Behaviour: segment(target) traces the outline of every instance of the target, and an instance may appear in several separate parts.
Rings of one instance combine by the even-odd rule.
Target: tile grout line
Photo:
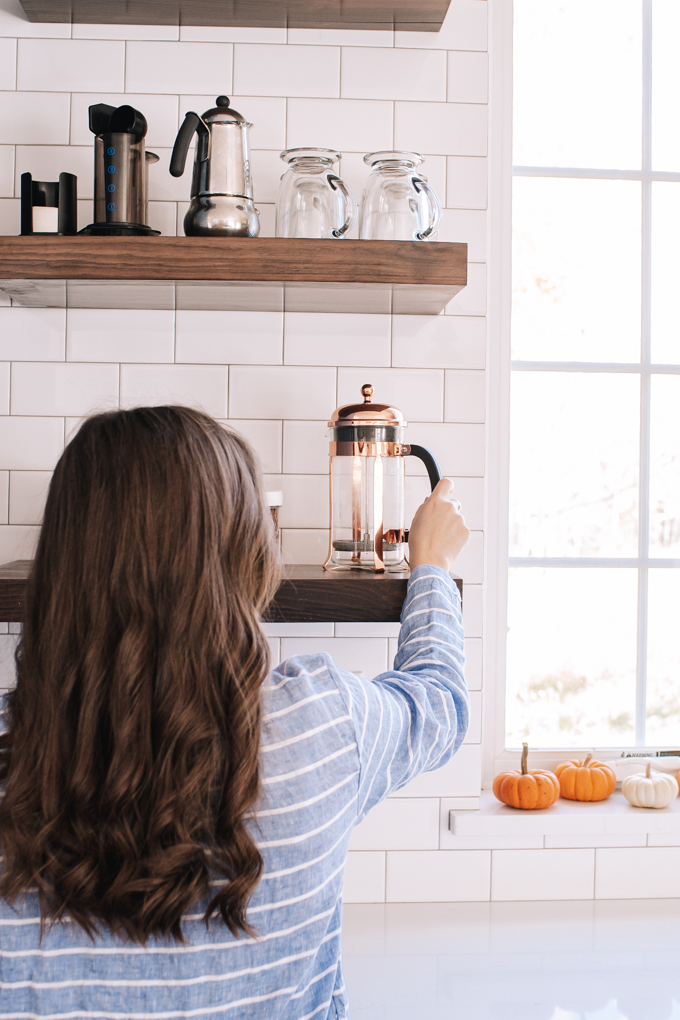
[[[597,868],[597,848],[593,848],[593,895],[592,897],[594,901],[596,898],[596,890]]]

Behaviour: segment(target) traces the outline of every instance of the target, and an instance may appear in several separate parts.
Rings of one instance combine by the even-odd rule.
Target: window
[[[680,747],[680,128],[680,3],[674,0],[515,0],[514,69],[513,275],[506,741],[513,748],[527,738],[534,747]]]

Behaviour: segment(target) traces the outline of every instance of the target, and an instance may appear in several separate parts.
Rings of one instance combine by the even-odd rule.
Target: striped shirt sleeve
[[[440,568],[424,565],[413,570],[402,612],[398,649],[393,669],[369,681],[359,676],[334,668],[335,682],[344,698],[355,729],[360,761],[358,813],[359,820],[387,795],[399,789],[421,773],[439,768],[449,761],[463,741],[469,721],[469,707],[464,674],[464,654],[460,596],[457,587],[448,574]]]

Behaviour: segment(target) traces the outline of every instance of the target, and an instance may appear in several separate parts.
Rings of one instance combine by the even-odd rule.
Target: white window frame
[[[636,747],[625,747],[625,751],[646,750],[645,738],[648,572],[651,567],[679,568],[680,559],[651,558],[648,553],[649,507],[650,413],[651,376],[656,373],[680,374],[680,366],[654,364],[651,359],[651,198],[653,181],[680,181],[680,174],[651,170],[652,0],[642,0],[643,34],[642,85],[642,165],[639,171],[623,171],[512,166],[512,99],[513,21],[512,0],[489,0],[490,97],[489,160],[489,265],[487,383],[486,540],[484,640],[484,737],[483,782],[488,787],[496,771],[518,760],[518,751],[506,748],[505,711],[508,566],[543,567],[600,567],[604,569],[636,567],[638,576],[636,716]],[[626,373],[640,376],[639,555],[627,558],[508,558],[510,371],[549,371]],[[641,359],[639,363],[515,362],[510,361],[512,182],[513,176],[640,181],[642,193]],[[575,748],[538,749],[533,756],[534,766],[550,766],[575,753]],[[586,748],[613,757],[624,748]]]

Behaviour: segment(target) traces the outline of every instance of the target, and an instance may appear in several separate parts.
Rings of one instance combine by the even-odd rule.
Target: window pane
[[[512,372],[510,483],[510,556],[637,556],[638,536],[639,377],[631,375],[525,372]]]
[[[680,118],[680,61],[677,56],[680,45],[680,5],[677,0],[654,0],[653,9],[652,160],[653,168],[657,170],[680,171],[680,133],[677,128]]]
[[[658,364],[680,364],[680,289],[677,282],[680,277],[680,247],[678,240],[680,233],[680,182],[654,182],[652,186],[652,361]],[[680,129],[676,132],[680,138]]]
[[[638,0],[515,0],[514,87],[514,165],[639,169],[641,164],[641,51],[642,3]]]
[[[678,624],[678,608],[680,604],[680,570],[670,568],[649,570],[648,670],[647,681],[647,744],[671,744],[676,748],[680,746],[680,628]]]
[[[517,746],[525,739],[534,747],[567,746],[630,746],[634,741],[637,575],[635,569],[530,569],[510,570],[506,730],[509,746]]]
[[[650,491],[650,556],[660,558],[680,558],[680,413],[680,376],[652,376],[651,404]],[[675,609],[680,610],[680,602]]]
[[[512,328],[513,358],[530,360],[638,361],[640,346],[640,249],[641,186],[638,182],[514,177],[513,186],[513,313]]]

